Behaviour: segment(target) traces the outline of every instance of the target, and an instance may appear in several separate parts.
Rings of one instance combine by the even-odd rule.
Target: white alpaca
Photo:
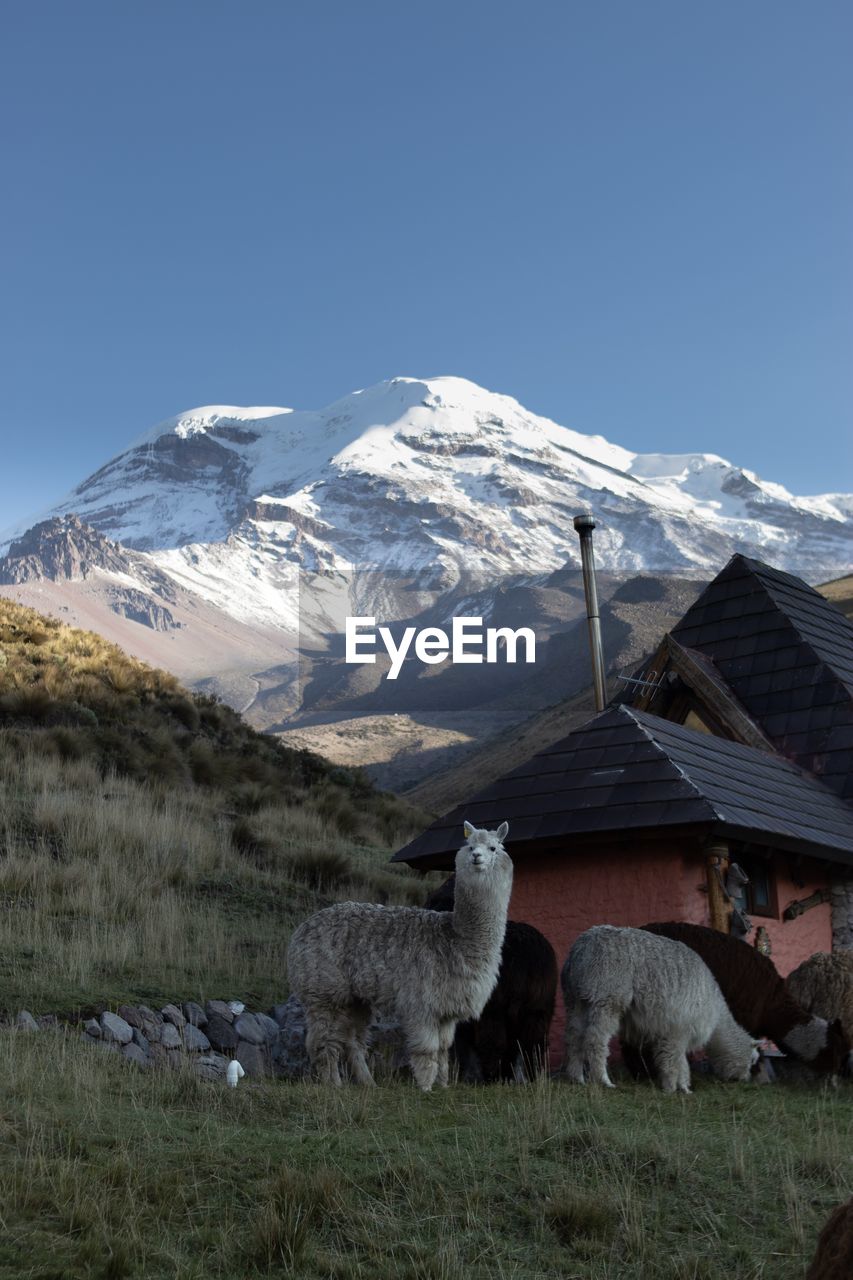
[[[561,980],[567,1016],[565,1071],[569,1079],[582,1084],[585,1079],[612,1087],[606,1067],[609,1042],[617,1033],[636,1047],[651,1046],[663,1091],[690,1093],[689,1051],[705,1047],[715,1073],[726,1079],[748,1079],[759,1054],[753,1040],[733,1019],[715,979],[702,959],[684,944],[640,930],[603,925],[590,928],[576,940],[562,969]]]
[[[321,1079],[340,1085],[340,1058],[345,1057],[358,1084],[374,1083],[367,1064],[365,1034],[374,1010],[400,1021],[416,1083],[427,1092],[436,1080],[445,1086],[448,1078],[448,1054],[457,1022],[480,1016],[497,980],[512,882],[512,862],[501,845],[509,827],[505,821],[496,831],[480,830],[464,823],[465,843],[456,856],[455,906],[452,913],[349,902],[323,909],[296,929],[287,952],[291,985],[305,1007],[307,1023],[306,1046],[311,1063]]]

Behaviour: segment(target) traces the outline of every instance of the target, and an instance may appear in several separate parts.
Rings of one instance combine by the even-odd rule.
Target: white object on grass
[[[239,1061],[233,1059],[228,1065],[226,1073],[227,1084],[233,1088],[237,1086],[238,1080],[246,1074]]]

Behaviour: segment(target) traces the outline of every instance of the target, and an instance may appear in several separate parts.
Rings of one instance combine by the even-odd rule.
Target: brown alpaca
[[[849,1040],[853,1041],[853,951],[837,951],[830,953],[815,953],[788,976],[786,983],[788,991],[799,1004],[811,1013],[829,1020],[839,1018]]]
[[[768,1037],[787,1053],[804,1062],[818,1073],[837,1074],[843,1070],[851,1050],[850,1040],[838,1019],[827,1020],[803,1008],[791,995],[772,961],[741,940],[704,926],[681,922],[646,924],[646,931],[682,942],[697,952],[705,962],[718,983],[736,1021],[753,1035]]]
[[[497,983],[479,1019],[457,1023],[453,1048],[461,1079],[472,1084],[515,1080],[518,1066],[529,1079],[545,1063],[549,1029],[553,1016],[558,976],[556,955],[549,942],[537,929],[526,923],[508,920],[505,934]],[[453,911],[455,876],[451,877],[427,897],[424,907],[436,911]]]
[[[826,1223],[819,1238],[816,1251],[806,1276],[806,1280],[850,1280],[853,1275],[853,1197],[835,1209]]]

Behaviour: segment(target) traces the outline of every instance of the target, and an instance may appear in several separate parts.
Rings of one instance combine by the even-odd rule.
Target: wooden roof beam
[[[704,704],[721,725],[730,732],[735,741],[764,751],[775,752],[773,744],[749,715],[706,657],[681,645],[671,634],[667,634],[662,646],[666,651],[669,666]]]

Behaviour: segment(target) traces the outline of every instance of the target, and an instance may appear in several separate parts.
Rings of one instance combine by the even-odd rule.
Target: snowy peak
[[[184,586],[242,620],[280,626],[294,615],[293,593],[300,571],[338,572],[358,567],[405,573],[437,569],[449,583],[469,571],[501,578],[549,572],[579,560],[572,518],[579,509],[593,509],[597,520],[596,555],[602,569],[714,571],[737,550],[821,581],[853,567],[853,497],[842,494],[803,499],[713,454],[638,454],[530,412],[516,400],[457,377],[399,377],[349,394],[318,411],[210,405],[183,413],[151,430],[72,491],[50,515],[77,515],[106,537],[138,551]]]
[[[210,405],[189,410],[165,420],[142,435],[129,446],[127,452],[153,443],[164,436],[175,435],[182,439],[201,434],[226,439],[237,437],[256,438],[280,416],[292,413],[291,409],[276,407],[259,407],[215,406]],[[247,427],[248,422],[256,425],[254,432]]]

